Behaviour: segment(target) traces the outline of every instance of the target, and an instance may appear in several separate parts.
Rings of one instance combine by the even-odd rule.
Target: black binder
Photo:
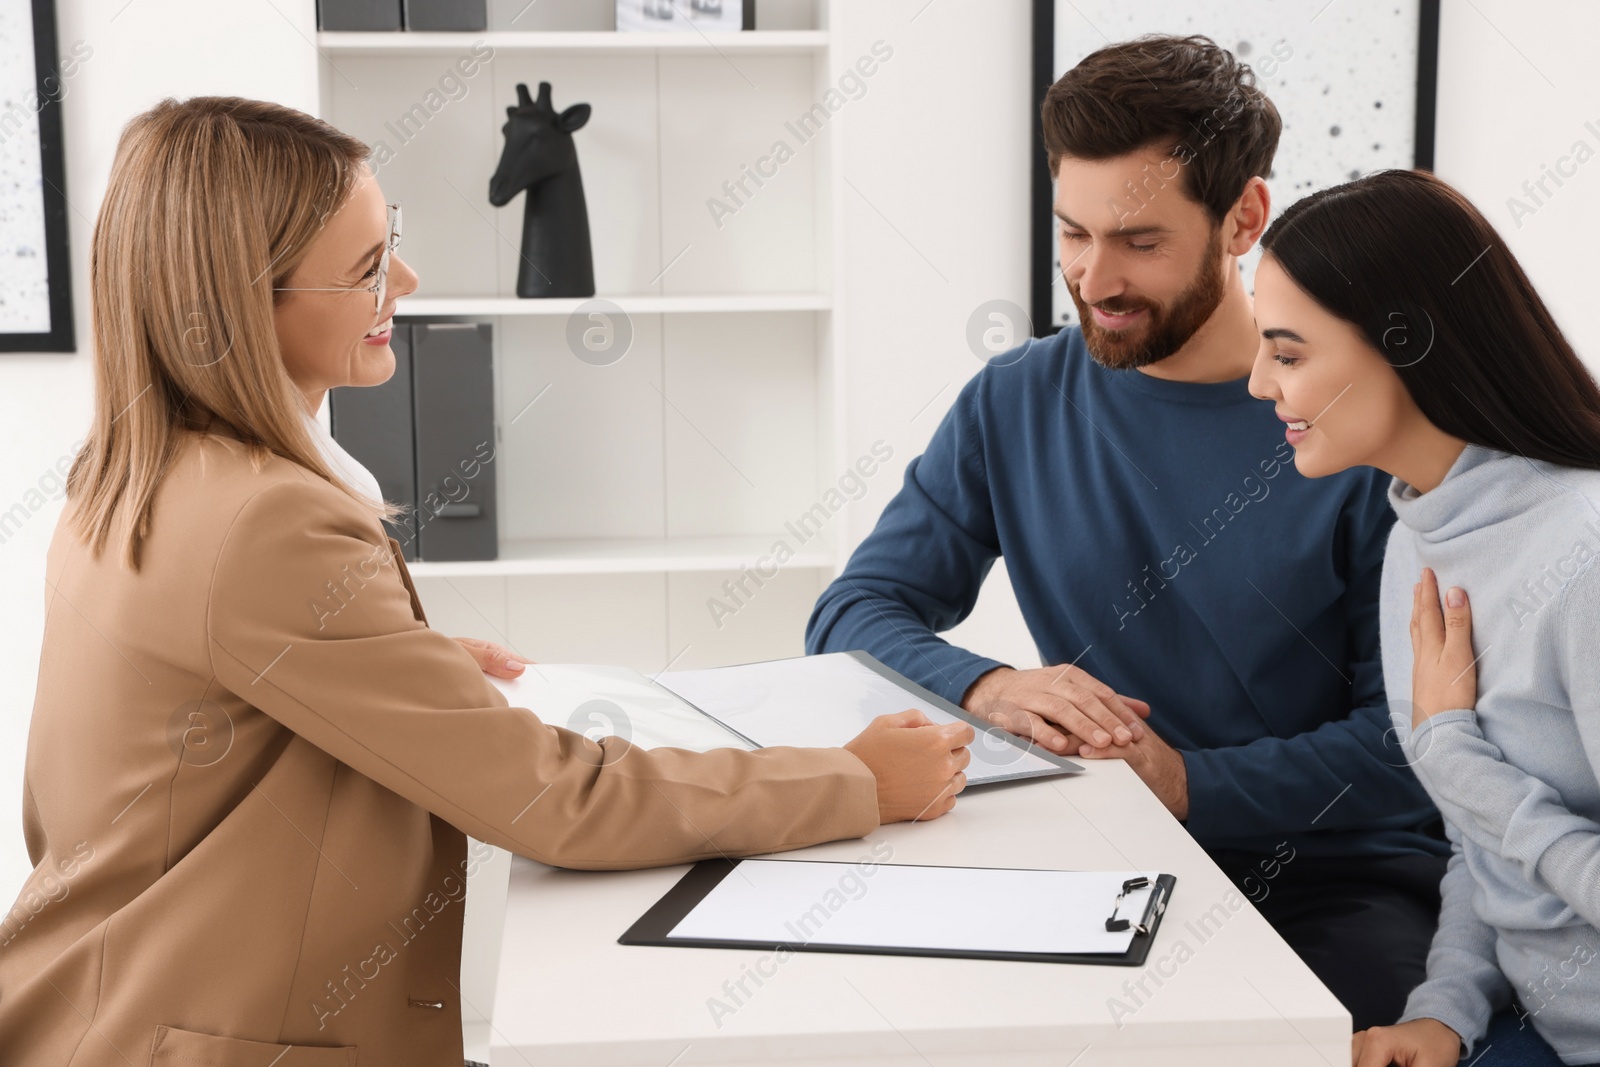
[[[487,28],[486,5],[484,0],[403,0],[405,28],[410,31],[456,31],[481,32]]]
[[[319,29],[329,31],[399,31],[402,27],[401,0],[317,0]]]
[[[495,458],[497,445],[494,417],[492,327],[487,323],[451,323],[413,322],[411,335],[417,505],[418,558],[425,561],[494,560],[498,553]]]
[[[743,861],[720,859],[697,862],[672,888],[619,938],[619,944],[662,947],[737,948],[770,951],[779,950],[834,953],[1007,960],[1030,962],[1124,966],[1143,966],[1177,880],[1173,875],[1159,875],[1141,916],[1128,916],[1128,925],[1135,932],[1127,951],[1122,953],[1076,953],[1028,952],[835,944],[817,939],[796,942],[731,940],[673,937],[670,932]],[[1106,900],[1106,916],[1095,916],[1096,921],[1114,921],[1118,901]],[[836,861],[788,861],[792,862],[831,863]],[[840,867],[858,866],[840,861]]]

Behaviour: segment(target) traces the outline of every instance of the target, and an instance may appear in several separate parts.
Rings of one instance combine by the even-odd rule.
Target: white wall
[[[844,126],[844,267],[839,302],[849,354],[847,455],[860,455],[879,437],[894,446],[895,459],[848,514],[847,537],[859,541],[897,487],[904,463],[919,452],[958,388],[980,366],[964,342],[967,317],[978,304],[999,297],[1027,306],[1030,95],[1028,2],[978,3],[950,0],[861,0],[842,6],[838,56],[862,55],[880,38],[896,49]],[[0,355],[0,509],[20,499],[84,431],[90,402],[86,268],[89,231],[121,124],[162,96],[210,92],[263,96],[311,110],[317,102],[312,0],[220,4],[189,0],[58,0],[62,50],[82,39],[95,52],[70,83],[64,113],[79,355]],[[1600,116],[1600,71],[1586,63],[1585,44],[1600,34],[1600,10],[1579,4],[1478,0],[1472,5],[1446,4],[1442,38],[1438,171],[1473,197],[1505,235],[1581,351],[1600,352],[1600,327],[1579,314],[1590,296],[1600,162],[1591,162],[1518,229],[1503,202],[1581,137],[1600,147],[1582,123]],[[22,765],[42,631],[43,558],[60,504],[51,504],[0,547],[0,647],[0,895],[8,900],[29,869],[19,827]],[[1023,663],[1034,655],[1003,580],[991,582],[976,616],[956,635],[970,646]],[[110,651],[82,648],[81,670],[96,670]]]
[[[0,354],[0,510],[10,509],[83,435],[90,419],[93,381],[87,283],[89,240],[120,130],[129,118],[166,96],[217,94],[269,97],[306,110],[316,107],[317,55],[310,40],[315,28],[314,0],[274,0],[270,3],[221,4],[202,0],[57,0],[58,43],[65,54],[80,40],[93,52],[67,84],[63,113],[77,354]],[[0,546],[0,601],[7,609],[0,619],[0,895],[8,906],[30,868],[20,830],[23,764],[43,630],[44,558],[61,504],[53,500]],[[78,649],[79,670],[93,671],[117,653],[106,647]]]
[[[1001,298],[1028,309],[1030,256],[1031,4],[1018,0],[981,4],[933,0],[879,0],[844,5],[836,56],[854,58],[880,39],[895,50],[843,127],[842,167],[846,183],[840,207],[846,243],[838,300],[846,368],[846,455],[861,455],[881,438],[894,449],[894,459],[872,478],[868,495],[852,506],[844,534],[853,545],[868,533],[882,508],[900,487],[905,464],[920,453],[963,384],[983,365],[966,341],[968,319],[979,305]],[[1003,564],[998,563],[972,617],[949,635],[954,641],[1021,666],[1037,665],[1037,655],[1018,615]]]
[[[1600,6],[1575,0],[1518,3],[1511,0],[1476,0],[1469,4],[1446,3],[1441,26],[1440,96],[1436,172],[1470,197],[1508,243],[1563,330],[1592,371],[1600,372],[1600,321],[1593,317],[1595,278],[1593,252],[1600,229],[1600,74],[1590,46],[1600,31]],[[1523,183],[1538,180],[1545,165],[1555,168],[1581,138],[1594,156],[1560,187],[1547,181],[1551,196],[1539,207],[1522,192]],[[1514,196],[1536,209],[1516,220],[1506,201]]]

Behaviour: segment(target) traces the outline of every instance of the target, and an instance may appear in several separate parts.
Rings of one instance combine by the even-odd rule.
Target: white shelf
[[[824,50],[828,43],[827,31],[757,31],[709,33],[686,31],[625,33],[608,31],[537,32],[515,31],[463,32],[354,32],[324,31],[317,34],[318,49],[326,54],[378,56],[411,55],[456,55],[481,42],[497,50],[546,51],[613,54],[666,52],[715,54],[723,53],[804,54]]]
[[[489,561],[414,562],[407,565],[412,577],[495,577],[543,575],[602,574],[743,570],[768,557],[767,570],[776,563],[770,560],[774,542],[782,538],[795,552],[782,568],[832,568],[836,562],[832,545],[818,540],[796,547],[794,535],[788,534],[682,538],[527,540],[502,542],[500,559]]]
[[[523,299],[515,297],[413,297],[399,301],[396,313],[403,316],[444,316],[569,315],[593,299],[609,300],[630,314],[755,312],[825,310],[832,306],[831,295],[826,293],[772,293],[768,294],[642,295],[602,295],[595,298]]]

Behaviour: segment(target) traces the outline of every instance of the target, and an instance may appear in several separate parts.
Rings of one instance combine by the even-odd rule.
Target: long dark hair
[[[1467,442],[1570,467],[1600,470],[1600,391],[1503,240],[1478,210],[1456,189],[1426,171],[1385,170],[1313,194],[1291,205],[1264,233],[1261,243],[1299,287],[1332,314],[1355,325],[1392,366],[1424,415],[1441,430]]]

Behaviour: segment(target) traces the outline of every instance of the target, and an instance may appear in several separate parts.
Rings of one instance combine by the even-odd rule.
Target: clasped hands
[[[963,701],[964,709],[1058,754],[1075,754],[1084,759],[1124,759],[1174,815],[1182,821],[1188,816],[1188,782],[1183,754],[1166,743],[1144,721],[1151,714],[1148,703],[1116,692],[1080,667],[1069,665],[1026,670],[1000,667],[983,674],[968,690]],[[1410,629],[1413,646],[1413,729],[1441,711],[1475,707],[1477,694],[1476,661],[1472,651],[1470,610],[1464,590],[1451,588],[1442,605],[1435,572],[1426,568],[1415,588]]]
[[[986,721],[1032,741],[1055,754],[1075,754],[1084,759],[1120,759],[1125,760],[1175,817],[1182,821],[1188,817],[1188,782],[1183,755],[1160,738],[1145,722],[1151,710],[1145,701],[1119,694],[1078,666],[1069,665],[1022,670],[1001,666],[979,677],[966,692],[962,707]]]

